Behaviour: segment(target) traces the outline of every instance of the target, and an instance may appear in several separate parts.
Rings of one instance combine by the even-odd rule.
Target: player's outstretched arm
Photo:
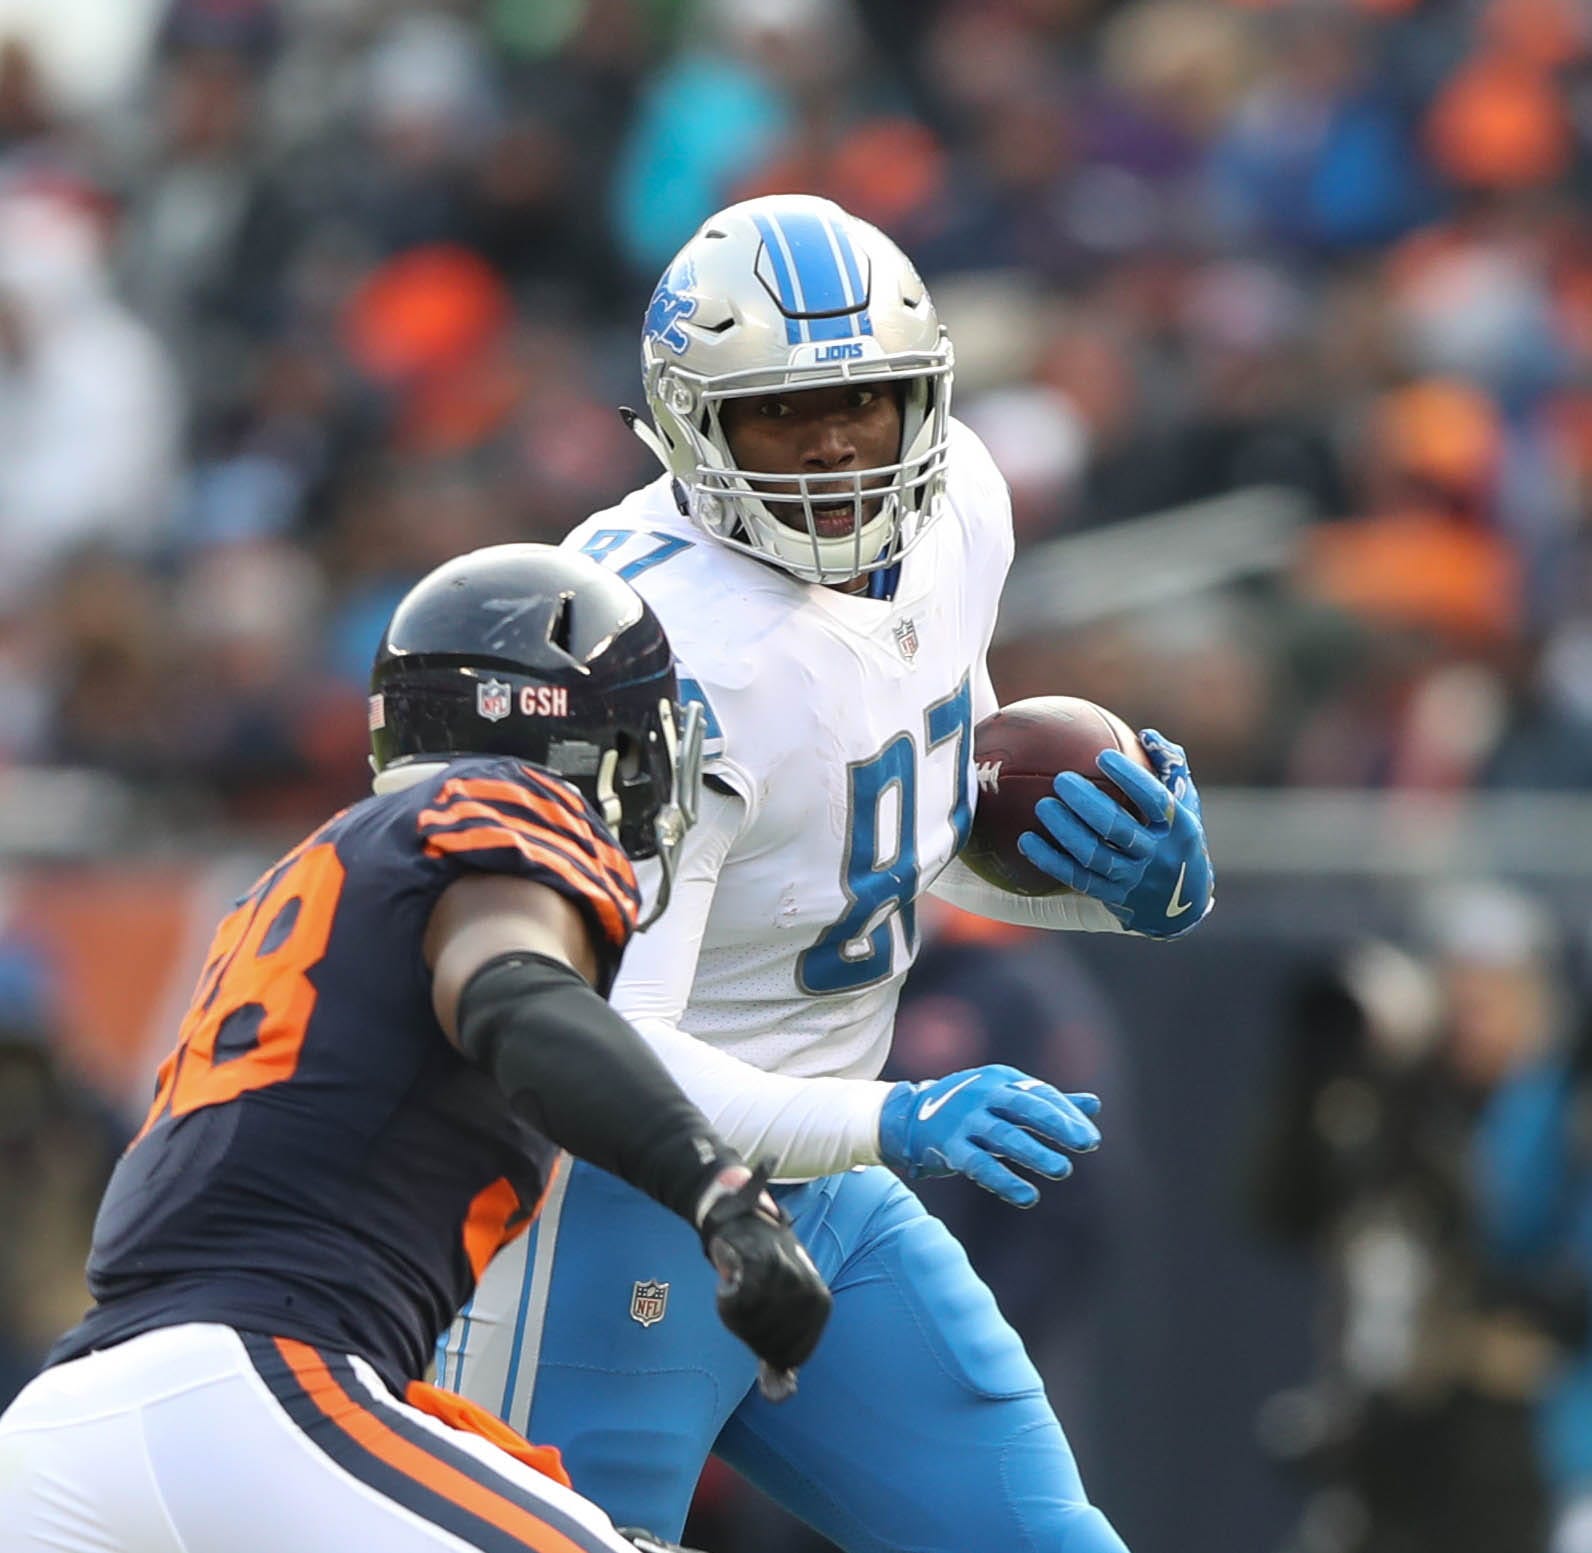
[[[1182,748],[1147,728],[1139,737],[1159,777],[1151,776],[1115,749],[1099,755],[1098,768],[1131,799],[1139,814],[1106,795],[1078,773],[1063,772],[1054,779],[1054,796],[1040,799],[1035,812],[1038,828],[1021,835],[1018,849],[1031,864],[1085,896],[1100,902],[1129,932],[1161,939],[1177,938],[1200,923],[1214,902],[1214,880],[1198,795]]]
[[[545,886],[521,879],[487,876],[455,880],[435,907],[426,945],[438,1018],[451,1042],[495,1079],[521,1115],[563,1149],[621,1177],[695,1225],[720,1276],[718,1303],[721,1318],[765,1363],[765,1390],[782,1391],[816,1344],[830,1311],[830,1293],[782,1211],[762,1188],[767,1174],[754,1175],[676,1085],[643,1040],[592,988],[595,959],[585,921],[571,903]]]
[[[757,1068],[697,1038],[682,1027],[720,872],[744,825],[746,812],[741,799],[710,787],[703,789],[699,817],[681,847],[668,913],[629,945],[611,1000],[653,1049],[678,1084],[731,1145],[747,1158],[768,1159],[776,1180],[805,1180],[879,1162],[877,1145],[880,1108],[891,1086],[876,1081],[833,1077],[794,1077]]]
[[[1063,1179],[1073,1168],[1065,1152],[1086,1152],[1096,1147],[1101,1139],[1093,1120],[1101,1103],[1093,1094],[1063,1094],[1050,1085],[1007,1065],[988,1065],[918,1084],[900,1083],[890,1092],[881,1113],[880,1142],[884,1162],[910,1178],[962,1174],[1014,1206],[1031,1207],[1039,1200],[1039,1190],[1008,1167],[1008,1162],[1050,1179]]]

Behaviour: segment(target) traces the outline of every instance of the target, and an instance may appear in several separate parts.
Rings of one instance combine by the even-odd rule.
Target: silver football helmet
[[[711,216],[674,259],[654,291],[641,337],[644,387],[654,426],[631,423],[685,490],[694,520],[722,543],[763,558],[808,581],[831,584],[894,565],[922,536],[937,514],[945,479],[953,357],[949,341],[915,267],[887,236],[826,199],[780,194],[743,202]],[[719,419],[727,398],[878,381],[902,384],[902,439],[894,464],[819,474],[785,474],[737,468]],[[851,502],[850,531],[823,537],[815,511]]]

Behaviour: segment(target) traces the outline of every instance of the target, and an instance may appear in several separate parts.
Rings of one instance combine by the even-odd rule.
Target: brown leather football
[[[1096,757],[1105,750],[1117,749],[1152,773],[1153,768],[1135,733],[1120,717],[1091,701],[1066,695],[1027,698],[999,709],[977,725],[974,734],[976,797],[973,827],[961,859],[990,884],[1011,893],[1033,897],[1071,892],[1068,887],[1043,873],[1022,856],[1017,847],[1018,836],[1029,829],[1045,835],[1033,812],[1038,799],[1052,794],[1053,777],[1066,770],[1078,773],[1137,815],[1121,790],[1095,767]]]

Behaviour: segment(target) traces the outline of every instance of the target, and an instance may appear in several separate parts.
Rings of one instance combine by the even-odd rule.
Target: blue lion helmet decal
[[[691,342],[680,327],[681,321],[688,319],[698,310],[698,300],[688,293],[695,280],[692,266],[685,264],[675,266],[665,273],[652,296],[644,321],[644,334],[678,355],[683,355]]]

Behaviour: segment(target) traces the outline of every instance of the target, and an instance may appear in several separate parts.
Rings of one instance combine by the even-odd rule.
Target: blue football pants
[[[716,1320],[713,1271],[690,1227],[604,1171],[567,1165],[531,1233],[493,1263],[466,1312],[439,1344],[437,1380],[495,1411],[536,1441],[559,1446],[576,1487],[622,1524],[679,1537],[705,1457],[715,1452],[775,1500],[849,1553],[1126,1553],[1124,1544],[1085,1495],[1073,1457],[1030,1359],[952,1235],[893,1174],[878,1167],[775,1190],[834,1293],[835,1312],[791,1399],[772,1405],[755,1389],[756,1361]]]

